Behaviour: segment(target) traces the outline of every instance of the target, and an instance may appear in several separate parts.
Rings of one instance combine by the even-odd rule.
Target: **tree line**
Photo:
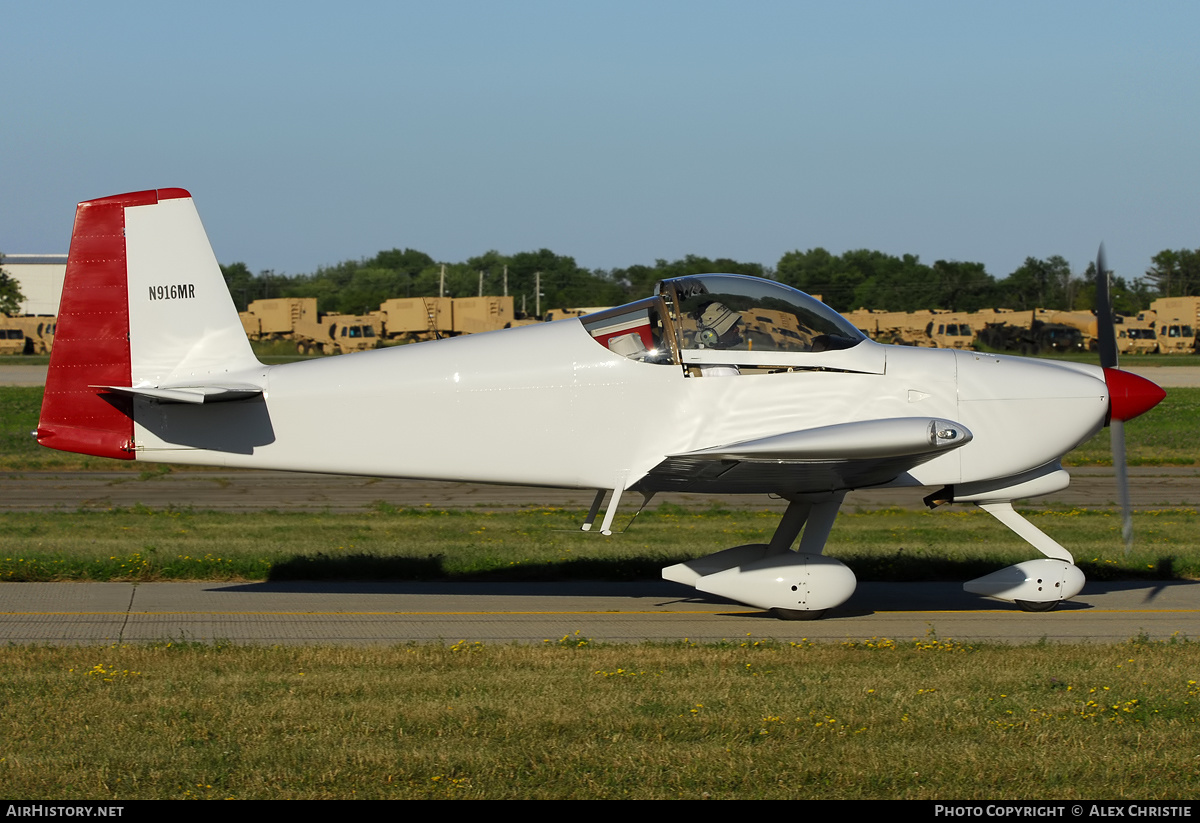
[[[413,248],[381,251],[373,257],[319,268],[312,274],[284,275],[268,269],[255,274],[242,262],[220,266],[240,312],[255,299],[281,297],[317,297],[322,311],[361,314],[373,311],[387,298],[437,296],[443,282],[446,297],[508,294],[514,296],[516,309],[531,314],[552,308],[618,305],[650,295],[657,280],[692,274],[715,272],[736,273],[771,278],[816,295],[840,312],[863,307],[900,312],[934,308],[972,312],[984,308],[1087,310],[1094,305],[1094,263],[1077,275],[1063,257],[1027,258],[1021,266],[1002,280],[989,275],[982,263],[938,260],[929,266],[914,255],[896,256],[873,250],[852,250],[837,256],[822,248],[785,253],[773,268],[757,263],[689,255],[681,259],[607,270],[582,268],[573,258],[544,249],[505,255],[493,250],[459,263],[441,263]],[[1143,277],[1130,282],[1122,277],[1113,277],[1113,305],[1119,313],[1134,314],[1158,297],[1200,293],[1200,249],[1159,252]],[[534,284],[540,284],[540,301]]]

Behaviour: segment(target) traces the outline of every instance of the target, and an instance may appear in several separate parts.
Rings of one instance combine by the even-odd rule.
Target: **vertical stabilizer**
[[[37,437],[40,444],[62,450],[126,459],[133,459],[133,399],[106,387],[172,387],[211,384],[231,373],[258,367],[189,193],[182,189],[160,189],[107,197],[78,204]]]

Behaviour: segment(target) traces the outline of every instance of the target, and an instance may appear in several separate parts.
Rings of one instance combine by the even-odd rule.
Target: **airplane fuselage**
[[[263,366],[228,378],[263,386],[261,400],[199,405],[161,403],[139,397],[134,405],[136,459],[157,462],[561,487],[604,488],[635,483],[665,457],[788,432],[848,422],[930,415],[960,422],[974,434],[973,442],[905,472],[896,484],[933,486],[1015,475],[1053,461],[1101,428],[1109,400],[1100,369],[965,352],[884,346],[865,340],[849,351],[825,352],[820,368],[810,361],[793,371],[689,377],[678,365],[631,360],[598,345],[579,320],[571,320],[285,365]],[[835,370],[866,362],[878,373]],[[705,487],[719,492],[719,481]]]

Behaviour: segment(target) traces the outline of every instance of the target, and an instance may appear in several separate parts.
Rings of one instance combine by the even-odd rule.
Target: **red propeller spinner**
[[[1165,391],[1156,384],[1149,380],[1132,373],[1113,368],[1104,368],[1105,381],[1108,387],[1110,396],[1110,420],[1125,421],[1135,418],[1157,405],[1165,396]]]

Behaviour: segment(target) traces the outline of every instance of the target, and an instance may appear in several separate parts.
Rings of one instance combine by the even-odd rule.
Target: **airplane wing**
[[[932,418],[896,418],[831,425],[668,456],[633,487],[641,491],[688,491],[718,493],[771,493],[835,491],[882,484],[892,480],[909,469],[970,442],[972,435],[963,424]]]

